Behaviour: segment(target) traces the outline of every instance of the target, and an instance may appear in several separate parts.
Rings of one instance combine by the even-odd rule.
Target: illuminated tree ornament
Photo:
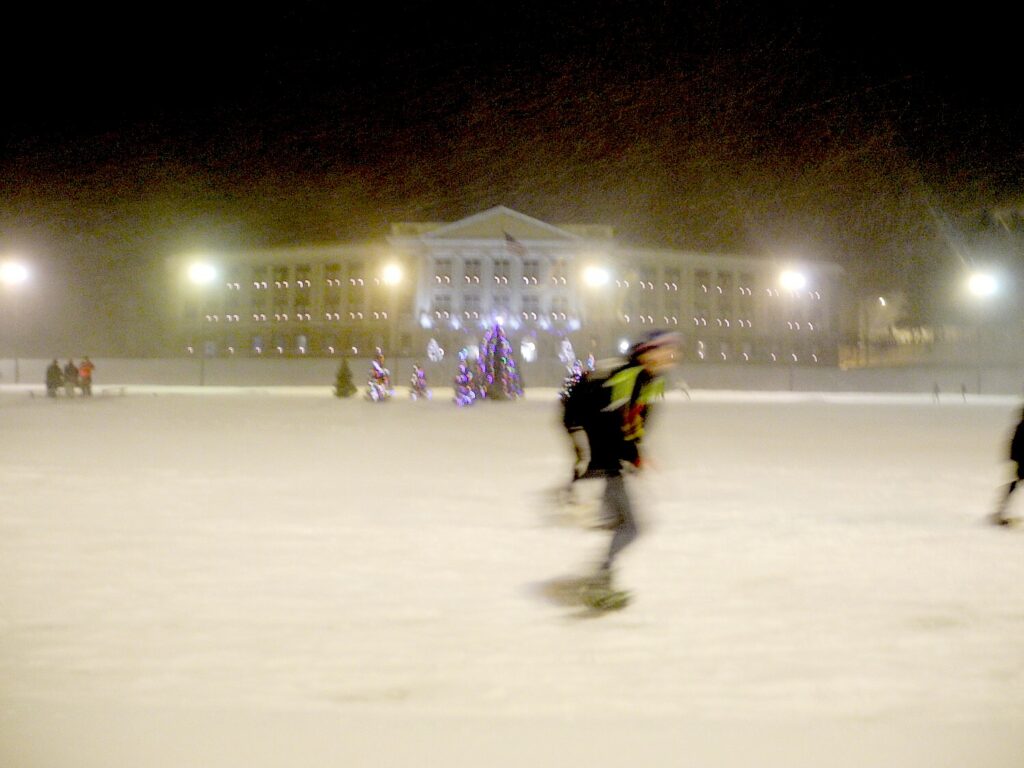
[[[384,365],[384,357],[382,351],[378,346],[376,356],[371,365],[370,376],[368,383],[367,398],[375,402],[382,402],[390,399],[394,392],[391,385],[390,372]]]
[[[563,382],[563,388],[558,394],[563,403],[567,401],[572,390],[579,382],[584,375],[584,367],[580,360],[575,360],[569,368],[568,373]]]
[[[427,386],[425,370],[415,363],[413,367],[413,373],[410,382],[410,396],[412,400],[425,399],[431,399],[432,394]]]
[[[459,352],[459,365],[454,384],[454,402],[461,407],[467,406],[473,404],[476,400],[477,394],[473,379],[473,375],[467,363],[468,351],[464,349]]]
[[[522,396],[523,392],[521,381],[512,352],[511,346],[500,324],[496,324],[485,335],[480,354],[480,368],[483,381],[479,383],[485,397],[494,400],[512,400]]]
[[[558,357],[566,367],[571,367],[576,360],[577,359],[572,345],[568,338],[563,338],[560,343],[560,349]]]
[[[427,348],[427,356],[430,361],[436,363],[443,360],[445,352],[436,339],[432,338],[429,341]]]

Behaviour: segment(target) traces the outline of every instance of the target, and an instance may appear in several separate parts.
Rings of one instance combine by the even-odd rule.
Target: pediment
[[[578,240],[579,236],[555,226],[502,206],[498,206],[482,212],[442,226],[423,235],[424,239],[459,240],[505,240],[508,235],[519,241],[571,241]]]

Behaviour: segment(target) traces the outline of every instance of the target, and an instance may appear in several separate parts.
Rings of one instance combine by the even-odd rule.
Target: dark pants
[[[1002,516],[1005,512],[1009,504],[1010,498],[1012,494],[1016,489],[1019,483],[1023,478],[1021,476],[1023,467],[1018,462],[1016,477],[1013,481],[1006,486],[1005,494],[997,510],[997,516]]]
[[[602,566],[602,570],[610,570],[618,554],[635,540],[638,535],[639,531],[633,512],[631,502],[626,489],[624,478],[620,474],[607,477],[602,504],[602,515],[604,520],[615,527],[607,556]]]

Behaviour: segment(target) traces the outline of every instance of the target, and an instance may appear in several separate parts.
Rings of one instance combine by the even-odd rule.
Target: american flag
[[[524,257],[527,255],[527,251],[526,247],[507,232],[503,232],[506,242],[509,251],[514,254],[520,257]]]

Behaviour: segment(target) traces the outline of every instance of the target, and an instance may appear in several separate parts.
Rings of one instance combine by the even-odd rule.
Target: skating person
[[[1022,472],[1024,461],[1024,413],[1022,413],[1021,419],[1016,428],[1011,441],[1009,459],[1016,464],[1014,479],[1007,485],[1002,499],[995,513],[990,516],[990,521],[996,525],[1009,525],[1014,522],[1014,518],[1008,517],[1006,513],[1012,493],[1016,490],[1018,483],[1023,479]]]
[[[46,369],[45,383],[48,397],[56,397],[58,389],[63,385],[64,380],[60,365],[55,358]]]
[[[602,526],[613,531],[608,551],[583,596],[584,602],[596,608],[621,607],[629,596],[612,587],[612,574],[616,558],[639,534],[624,474],[636,473],[643,465],[640,445],[652,404],[664,395],[664,382],[661,376],[674,365],[678,350],[678,335],[657,330],[632,347],[627,361],[612,370],[607,377],[586,377],[586,386],[574,388],[579,395],[566,403],[565,421],[576,450],[576,474],[577,478],[604,477],[605,485],[601,508]]]
[[[79,383],[83,396],[91,396],[92,392],[92,377],[95,366],[86,355],[79,367]]]
[[[65,394],[69,397],[74,397],[75,388],[78,384],[79,371],[76,365],[69,359],[63,370]]]

